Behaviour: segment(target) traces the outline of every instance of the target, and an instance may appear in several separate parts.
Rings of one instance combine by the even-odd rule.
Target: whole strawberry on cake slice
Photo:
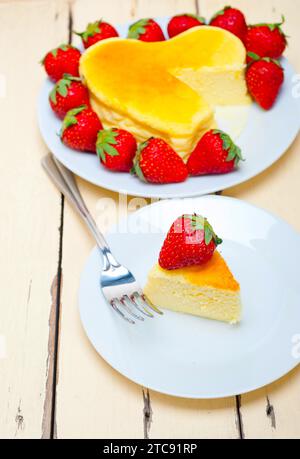
[[[158,262],[149,273],[147,283],[144,289],[144,293],[147,299],[157,307],[183,313],[189,314],[233,324],[240,321],[241,309],[240,287],[220,253],[216,249],[223,242],[216,234],[207,219],[197,214],[184,214],[175,220],[168,233],[161,249]]]

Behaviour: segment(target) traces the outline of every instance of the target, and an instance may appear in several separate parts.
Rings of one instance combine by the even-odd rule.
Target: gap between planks
[[[61,308],[62,273],[63,241],[64,217],[64,208],[65,198],[61,193],[60,198],[60,219],[59,234],[58,257],[58,262],[57,271],[51,289],[52,306],[50,312],[49,325],[48,358],[46,384],[46,393],[44,405],[44,409],[42,427],[42,439],[54,439],[57,437],[56,420],[56,389],[58,381],[58,369],[59,339]],[[68,0],[68,22],[67,26],[68,32],[68,43],[71,44],[72,40],[73,19],[72,10],[72,0]]]
[[[57,271],[51,287],[51,293],[52,303],[50,311],[49,324],[48,355],[46,382],[46,393],[44,405],[44,409],[42,427],[42,439],[52,439],[56,438],[56,418],[55,414],[56,410],[56,388],[58,380],[58,364],[59,342],[60,319],[61,307],[62,272],[63,237],[64,219],[64,196],[61,194],[60,201],[61,209],[60,214],[59,241],[58,262]]]
[[[59,235],[59,251],[57,272],[51,290],[53,301],[49,323],[50,325],[49,346],[46,396],[44,408],[43,429],[43,433],[42,438],[56,439],[56,390],[58,379],[58,369],[59,339],[60,326],[61,304],[62,272],[63,239],[64,217],[64,198],[61,194],[61,209]],[[145,439],[149,439],[151,426],[153,419],[153,409],[151,403],[151,398],[149,390],[142,388],[143,408],[143,430]],[[244,434],[241,407],[241,395],[235,396],[236,402],[236,406],[237,428],[240,440],[245,438]],[[72,43],[73,16],[72,11],[72,0],[68,1],[69,6],[68,27],[68,42]],[[134,16],[138,4],[138,0],[131,0],[131,15]],[[274,411],[272,406],[268,402],[267,411],[267,415],[272,418],[272,425],[273,423]],[[199,15],[200,11],[199,2],[195,0],[195,13]],[[221,195],[222,191],[215,193]]]

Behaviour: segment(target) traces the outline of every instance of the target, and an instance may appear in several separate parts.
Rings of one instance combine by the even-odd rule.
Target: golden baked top
[[[113,38],[101,41],[91,47],[83,54],[80,64],[80,71],[90,90],[97,99],[102,103],[118,112],[151,126],[155,129],[174,133],[178,136],[183,136],[194,131],[201,124],[212,117],[212,109],[205,99],[205,94],[201,94],[190,87],[186,77],[185,82],[181,81],[175,76],[183,69],[198,70],[202,68],[219,71],[223,69],[240,70],[245,64],[245,49],[242,43],[237,37],[223,29],[205,26],[193,28],[169,40],[162,42],[146,42],[130,39]]]
[[[169,277],[183,277],[186,282],[199,286],[208,286],[225,290],[238,291],[240,288],[239,284],[235,279],[222,256],[216,251],[208,262],[202,265],[191,266],[171,271],[168,271],[163,269],[157,265],[159,275],[163,275]]]

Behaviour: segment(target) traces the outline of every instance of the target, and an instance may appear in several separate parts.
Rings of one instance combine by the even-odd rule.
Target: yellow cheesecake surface
[[[148,280],[144,290],[145,295],[150,302],[157,307],[198,316],[230,323],[234,324],[240,321],[241,313],[240,287],[220,253],[216,251],[210,261],[202,265],[188,267],[171,271],[163,269],[157,264],[153,267],[148,276]]]
[[[214,118],[214,105],[236,105],[249,103],[244,75],[245,71],[246,52],[243,44],[237,37],[225,30],[213,27],[201,26],[189,30],[167,41],[150,43],[129,39],[113,38],[101,41],[88,49],[80,59],[80,72],[90,91],[92,105],[106,127],[116,126],[127,129],[141,141],[145,140],[151,136],[158,136],[166,140],[183,157],[188,154],[202,135],[209,129],[216,126]]]

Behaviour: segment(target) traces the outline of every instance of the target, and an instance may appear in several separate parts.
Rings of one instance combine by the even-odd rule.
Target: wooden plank
[[[152,413],[152,421],[150,435],[154,438],[238,438],[239,434],[235,409],[235,400],[232,398],[220,400],[204,401],[181,399],[165,396],[151,391],[150,398]],[[176,2],[155,0],[150,2],[145,0],[138,2],[140,10],[139,16],[152,15],[162,16],[165,15],[171,16],[177,13],[186,12],[196,13],[198,9],[197,2]]]
[[[58,259],[60,212],[60,199],[40,168],[40,160],[46,149],[38,132],[36,116],[36,100],[44,75],[38,64],[45,51],[66,39],[66,25],[68,21],[68,10],[64,2],[48,0],[0,2],[1,29],[0,70],[2,84],[0,105],[2,159],[1,188],[2,228],[0,234],[1,259],[0,264],[1,289],[0,334],[6,345],[6,358],[0,358],[0,438],[36,438],[49,436],[52,386],[51,375],[51,365],[53,361],[53,351],[52,342],[49,338],[49,317],[55,313],[56,305],[55,290],[50,287],[55,283]]]
[[[280,381],[264,389],[246,395],[241,398],[241,416],[245,438],[300,438],[300,426],[299,422],[300,408],[299,392],[300,376],[300,369],[296,369],[293,373]],[[283,158],[266,171],[250,181],[226,191],[223,194],[239,198],[265,208],[277,214],[286,220],[297,229],[300,230],[299,204],[300,144],[299,137]],[[282,12],[286,18],[285,30],[289,38],[289,46],[286,54],[296,68],[300,69],[300,60],[298,50],[300,34],[297,17],[298,17],[299,1],[289,0],[254,0],[250,2],[246,0],[231,0],[230,5],[240,7],[245,13],[250,23],[255,23],[265,21],[278,21]],[[200,0],[201,13],[209,17],[224,5],[224,0]]]
[[[77,297],[81,271],[94,242],[71,208],[66,204],[65,208],[63,254],[63,277],[62,308],[59,362],[59,381],[57,389],[56,428],[58,438],[138,438],[143,437],[143,406],[142,391],[140,387],[128,381],[112,369],[102,360],[94,350],[86,337],[81,325],[77,308]],[[76,0],[72,5],[73,29],[82,31],[88,23],[102,17],[114,23],[130,20],[135,16],[135,2],[120,0],[112,2],[85,0]],[[109,199],[112,206],[111,216],[118,201],[118,195],[92,185],[78,178],[78,183],[84,197],[91,211],[96,218],[100,228],[105,227],[105,218],[100,210],[104,199]],[[76,255],[76,263],[73,262]]]
[[[153,414],[153,423],[151,429],[151,437],[156,438],[212,439],[236,439],[240,438],[237,413],[234,398],[230,398],[217,400],[194,400],[174,398],[155,393],[151,393],[151,397]]]
[[[77,310],[77,289],[73,287],[78,285],[80,273],[88,253],[94,243],[79,222],[77,217],[67,205],[65,210],[63,263],[64,281],[62,301],[62,317],[60,341],[59,382],[57,390],[57,408],[56,412],[57,434],[59,438],[82,437],[131,438],[149,436],[153,438],[166,437],[174,438],[183,436],[187,438],[206,437],[238,437],[235,415],[235,399],[205,402],[180,400],[154,393],[147,394],[146,390],[143,397],[142,388],[128,381],[113,370],[97,355],[88,342],[81,327]],[[83,29],[88,21],[92,21],[99,16],[116,23],[145,16],[165,15],[183,11],[195,12],[195,0],[167,1],[151,1],[131,1],[101,2],[101,9],[98,1],[85,1],[77,0],[73,5],[73,24],[75,29]],[[95,187],[79,179],[79,185],[91,210],[97,218],[100,228],[104,225],[105,217],[100,215],[101,199],[106,198],[111,199],[112,209],[119,199],[118,195]],[[76,246],[76,265],[74,261],[74,246]]]

